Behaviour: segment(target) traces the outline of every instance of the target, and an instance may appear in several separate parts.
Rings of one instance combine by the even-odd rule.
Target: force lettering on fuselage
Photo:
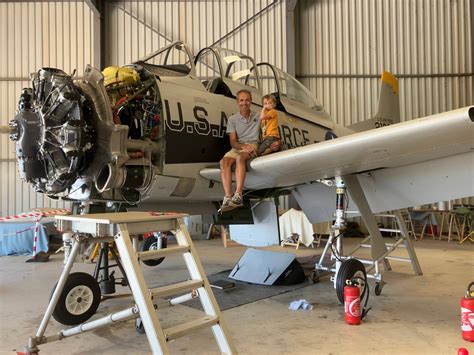
[[[178,113],[177,117],[172,115],[170,107],[170,102],[164,99],[164,103],[166,115],[166,121],[167,129],[177,132],[182,132],[184,131],[189,134],[196,134],[204,136],[210,136],[217,138],[223,138],[226,133],[228,114],[222,110],[220,114],[220,122],[217,124],[213,124],[209,122],[208,111],[204,106],[194,106],[192,110],[192,115],[196,121],[185,121],[183,113],[182,105],[180,102],[176,102],[177,111]],[[302,146],[312,143],[316,143],[318,141],[311,141],[309,135],[309,131],[295,127],[291,127],[286,125],[279,125],[279,131],[282,142],[290,148]]]
[[[310,143],[309,134],[308,130],[300,129],[295,127],[291,127],[284,125],[280,125],[279,130],[280,136],[284,144],[288,145],[291,148],[300,146],[304,146]]]

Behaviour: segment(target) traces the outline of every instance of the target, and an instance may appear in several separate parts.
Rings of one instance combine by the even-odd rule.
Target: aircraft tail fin
[[[400,122],[400,110],[398,90],[399,90],[397,78],[388,72],[384,71],[381,77],[381,87],[377,113],[374,117],[359,123],[349,126],[349,128],[358,131],[364,131],[393,124]]]

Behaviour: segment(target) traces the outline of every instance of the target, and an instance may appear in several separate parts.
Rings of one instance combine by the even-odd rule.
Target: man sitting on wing
[[[252,101],[251,92],[242,88],[237,94],[237,101],[239,112],[229,117],[227,124],[227,134],[229,134],[231,150],[226,153],[220,162],[221,174],[221,178],[225,194],[220,212],[224,212],[243,205],[242,195],[246,172],[246,161],[251,158],[256,157],[258,145],[260,126],[260,116],[258,112],[252,112],[250,109]],[[232,165],[236,163],[236,168],[235,172],[237,185],[235,193],[232,195]]]

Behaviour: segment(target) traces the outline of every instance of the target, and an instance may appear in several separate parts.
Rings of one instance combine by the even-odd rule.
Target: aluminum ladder
[[[184,214],[143,212],[130,212],[126,213],[111,213],[76,216],[56,216],[58,229],[64,232],[74,231],[74,242],[69,256],[36,335],[29,338],[29,343],[25,348],[25,354],[37,354],[38,350],[37,345],[58,340],[115,323],[140,317],[151,349],[154,354],[169,354],[167,342],[206,327],[211,327],[215,339],[222,354],[237,354],[236,350],[203,268],[183,220]],[[51,336],[44,336],[47,326],[79,250],[80,244],[89,238],[93,238],[95,242],[110,240],[112,236],[115,242],[135,301],[135,306],[71,328],[62,330],[58,333]],[[149,289],[146,284],[139,262],[145,260],[155,259],[173,254],[182,254],[190,276],[189,280],[165,286]],[[163,308],[164,304],[174,305],[199,296],[205,316],[166,329],[162,329],[155,309]],[[174,231],[178,245],[162,249],[140,252],[136,252],[136,238],[132,240],[131,236],[153,231],[170,231]],[[161,298],[181,294],[181,296],[154,305],[154,298]]]
[[[369,260],[358,258],[357,259],[364,263],[370,265],[366,268],[367,276],[376,280],[376,295],[382,290],[384,284],[383,277],[380,271],[379,263],[383,263],[386,270],[390,272],[391,268],[388,260],[392,260],[404,262],[410,262],[415,273],[415,275],[419,276],[423,274],[414,248],[410,236],[410,232],[407,227],[403,216],[400,210],[395,210],[390,213],[385,214],[381,213],[375,214],[375,216],[389,218],[393,218],[399,228],[378,228],[380,232],[387,232],[399,234],[399,238],[393,243],[385,243],[387,249],[385,253],[375,260]],[[352,255],[361,248],[371,248],[371,244],[365,244],[370,240],[370,235],[363,239],[359,246],[352,250],[348,255]],[[399,246],[401,247],[405,247],[408,255],[408,257],[391,256],[390,254]],[[369,274],[374,268],[375,270],[373,274]]]

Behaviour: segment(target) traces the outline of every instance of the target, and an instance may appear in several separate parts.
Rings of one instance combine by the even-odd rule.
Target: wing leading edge
[[[471,106],[381,128],[354,134],[339,138],[292,149],[257,158],[250,162],[245,185],[247,189],[256,189],[291,186],[302,184],[320,179],[371,171],[379,169],[399,167],[469,152],[474,149],[474,106]],[[220,181],[220,170],[215,168],[207,168],[200,171],[201,176],[211,180]]]

